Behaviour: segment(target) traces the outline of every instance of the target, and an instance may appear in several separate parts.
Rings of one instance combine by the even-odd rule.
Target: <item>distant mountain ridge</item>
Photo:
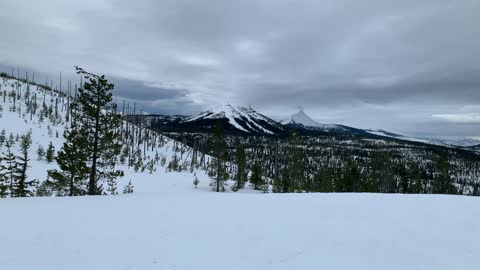
[[[292,127],[301,128],[327,133],[346,134],[367,135],[368,133],[363,130],[343,125],[333,124],[322,124],[315,121],[306,114],[302,108],[300,111],[292,115],[288,118],[280,122],[284,125]]]
[[[283,129],[277,122],[255,111],[254,109],[240,106],[225,105],[223,106],[219,106],[195,116],[189,117],[183,120],[182,123],[222,119],[226,119],[231,126],[243,132],[250,133],[263,133],[271,135],[274,135],[276,131]]]
[[[285,132],[285,127],[281,124],[264,115],[259,113],[251,108],[240,106],[224,105],[215,107],[193,116],[174,117],[156,116],[158,118],[152,120],[152,125],[165,131],[176,132],[209,133],[218,121],[221,124],[226,134],[251,135],[264,135],[271,136]]]
[[[288,118],[280,122],[288,126],[301,126],[305,128],[329,133],[346,134],[369,134],[377,136],[385,137],[415,142],[444,146],[451,146],[469,148],[476,146],[480,146],[480,140],[469,138],[459,137],[461,138],[421,138],[402,135],[382,130],[360,129],[342,125],[334,124],[322,124],[315,121],[306,114],[302,108],[300,111],[292,115]]]
[[[227,134],[238,135],[281,136],[286,136],[289,129],[294,129],[303,134],[310,135],[332,134],[333,135],[355,135],[379,137],[444,146],[464,148],[470,150],[475,146],[480,147],[480,140],[465,138],[450,139],[446,138],[421,138],[402,135],[382,130],[363,129],[337,124],[326,124],[320,123],[314,120],[302,109],[283,120],[278,122],[258,112],[250,107],[227,105],[217,106],[193,116],[171,115],[157,115],[133,116],[137,118],[140,117],[149,121],[151,125],[164,131],[175,132],[209,133],[217,122],[221,123],[224,129]]]
[[[472,138],[466,137],[446,137],[428,138],[416,137],[401,135],[389,132],[382,130],[365,130],[370,133],[374,135],[386,137],[399,139],[409,141],[418,142],[442,146],[452,146],[466,148],[466,149],[476,147],[474,146],[480,147],[480,140]]]

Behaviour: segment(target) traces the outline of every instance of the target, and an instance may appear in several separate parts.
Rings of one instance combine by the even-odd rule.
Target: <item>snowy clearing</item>
[[[1,269],[241,269],[478,269],[478,254],[480,250],[480,230],[479,224],[480,201],[475,197],[365,194],[265,194],[217,193],[195,190],[182,174],[172,173],[161,179],[148,179],[142,186],[137,179],[136,193],[129,195],[94,197],[6,199],[1,201],[0,210],[4,218],[0,232]]]

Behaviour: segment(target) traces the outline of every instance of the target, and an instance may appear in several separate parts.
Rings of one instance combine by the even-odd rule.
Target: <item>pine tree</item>
[[[45,156],[45,151],[42,145],[39,145],[39,146],[37,150],[38,160],[43,160],[43,159]]]
[[[134,192],[134,187],[130,180],[126,186],[125,186],[123,190],[123,194],[129,194]]]
[[[8,194],[9,185],[8,184],[8,178],[7,174],[6,167],[3,163],[3,159],[0,155],[0,198],[5,198]]]
[[[88,147],[85,134],[81,134],[82,130],[75,129],[76,119],[72,114],[72,124],[71,128],[65,131],[64,134],[65,141],[62,147],[58,152],[58,156],[56,160],[60,170],[50,170],[49,175],[51,179],[52,186],[55,191],[57,196],[77,196],[86,194],[86,188],[85,188],[89,170],[87,164],[89,156],[86,150]]]
[[[420,193],[422,192],[422,188],[421,173],[419,167],[415,162],[411,162],[409,165],[409,167],[410,169],[408,173],[408,177],[410,178],[412,189],[411,187],[411,192],[414,193]]]
[[[295,132],[296,131],[291,130],[289,136],[286,152],[287,162],[287,166],[283,167],[281,178],[282,176],[281,188],[283,193],[290,192],[294,192],[299,191],[305,188],[306,179],[304,174],[305,168],[304,159],[304,155],[301,150],[300,146],[301,144],[300,139]]]
[[[114,178],[108,178],[107,181],[107,187],[106,191],[111,195],[116,195],[118,194],[117,189],[117,184]]]
[[[20,142],[21,156],[17,156],[16,160],[15,171],[14,169],[15,174],[14,179],[15,179],[15,183],[13,195],[17,197],[25,197],[34,195],[34,191],[32,190],[35,185],[35,181],[27,181],[27,168],[29,167],[28,163],[30,160],[28,157],[28,151],[31,145],[32,141],[30,132],[20,137]]]
[[[270,185],[268,180],[267,179],[263,179],[263,176],[262,178],[262,183],[260,187],[260,190],[264,193],[269,193],[270,191]]]
[[[140,170],[143,165],[142,153],[140,147],[137,146],[135,151],[133,155],[134,160],[133,163],[134,171],[137,172]],[[176,166],[175,169],[173,170],[176,170]]]
[[[123,175],[123,172],[115,169],[117,156],[121,151],[121,145],[119,142],[119,129],[121,125],[121,119],[120,115],[116,113],[116,104],[112,102],[112,93],[114,85],[108,82],[104,75],[100,76],[87,72],[76,66],[77,73],[86,79],[84,86],[78,89],[78,97],[72,105],[73,108],[81,112],[81,116],[78,121],[77,127],[84,130],[88,147],[87,148],[90,158],[90,169],[88,187],[88,194],[93,195],[102,194],[101,180],[115,181],[115,179]]]
[[[450,165],[447,154],[442,153],[438,158],[436,162],[436,166],[438,172],[433,182],[432,191],[433,193],[442,194],[456,194],[456,187],[453,185],[450,174]]]
[[[345,168],[344,177],[338,182],[337,187],[337,192],[356,192],[358,191],[358,187],[357,183],[358,183],[360,176],[359,169],[356,163],[353,159],[349,158],[347,161],[347,164]]]
[[[247,179],[247,166],[245,149],[243,147],[239,142],[236,151],[236,157],[237,171],[235,177],[236,182],[234,187],[233,190],[236,191],[243,188],[245,183]]]
[[[227,175],[225,167],[224,161],[226,157],[226,150],[227,146],[224,138],[224,134],[223,129],[220,122],[217,122],[213,130],[213,133],[210,139],[210,144],[212,148],[214,157],[213,167],[212,165],[210,175],[213,181],[212,184],[213,187],[216,192],[224,191],[225,187],[224,188],[224,183],[228,175]]]
[[[199,180],[196,174],[194,176],[193,184],[195,188],[197,188],[200,181]]]
[[[50,163],[54,160],[55,156],[54,158],[55,152],[55,148],[52,143],[51,140],[47,149],[46,154],[45,156],[48,163]]]
[[[37,189],[36,190],[35,196],[40,197],[49,197],[53,195],[53,190],[52,188],[53,186],[48,177],[47,179],[39,184]]]
[[[333,168],[327,167],[325,168],[323,168],[320,174],[320,192],[333,192],[333,186],[332,184],[333,180],[333,176],[334,172]]]
[[[120,156],[120,163],[124,166],[127,159],[129,156],[129,149],[128,145],[125,145]]]
[[[250,182],[255,190],[260,190],[261,187],[263,183],[262,181],[261,168],[259,163],[257,162],[255,162],[252,169],[252,173],[250,177]]]
[[[6,140],[6,133],[5,129],[1,129],[3,130],[0,133],[0,147],[2,147]]]
[[[11,133],[10,135],[10,139],[8,139],[5,143],[6,149],[7,147],[7,152],[2,154],[4,155],[3,160],[3,161],[5,165],[2,165],[2,171],[3,171],[2,175],[4,175],[4,185],[8,187],[9,192],[8,194],[12,197],[14,194],[14,188],[15,178],[14,176],[16,164],[16,158],[11,149],[13,147],[14,143],[13,135]]]

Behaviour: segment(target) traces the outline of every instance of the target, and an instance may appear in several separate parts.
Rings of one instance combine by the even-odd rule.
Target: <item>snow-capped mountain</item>
[[[275,121],[255,111],[254,109],[240,106],[225,105],[223,106],[219,106],[201,113],[195,116],[188,117],[179,122],[177,125],[182,125],[184,126],[189,125],[197,127],[196,128],[203,127],[211,129],[212,126],[218,121],[222,122],[224,129],[228,132],[239,132],[249,134],[256,134],[273,135],[283,131],[282,125]]]
[[[292,115],[288,118],[280,122],[284,125],[288,126],[304,128],[310,130],[318,131],[327,133],[348,134],[364,134],[365,131],[351,127],[342,125],[334,124],[325,124],[319,123],[310,118],[302,109],[300,111]]]
[[[217,106],[193,116],[170,115],[151,115],[141,118],[153,128],[161,130],[165,132],[209,133],[211,133],[216,123],[220,122],[226,134],[239,135],[277,135],[286,131],[283,125],[260,113],[251,108],[240,106],[224,105],[222,106]]]
[[[464,137],[442,137],[426,138],[401,135],[383,130],[359,129],[347,126],[335,124],[322,124],[315,121],[302,110],[299,111],[288,118],[280,122],[287,126],[302,127],[307,129],[329,133],[346,134],[366,134],[397,139],[408,141],[417,142],[435,145],[451,147],[467,147],[480,146],[480,140],[474,138]]]
[[[323,126],[323,125],[317,122],[312,119],[302,110],[300,110],[300,111],[292,115],[288,118],[280,122],[285,125],[292,124],[297,124],[302,125],[308,127],[318,127]]]

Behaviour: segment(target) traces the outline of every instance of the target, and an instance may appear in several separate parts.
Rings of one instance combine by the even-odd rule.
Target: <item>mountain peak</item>
[[[288,118],[280,122],[285,125],[290,124],[297,124],[309,127],[318,127],[323,125],[319,123],[310,118],[304,111],[303,108],[299,108],[301,109],[296,113],[292,115]]]
[[[214,107],[211,109],[194,116],[188,118],[183,121],[185,123],[189,122],[210,121],[213,119],[224,119],[229,125],[235,129],[245,133],[256,134],[266,134],[273,135],[277,131],[282,129],[281,125],[280,125],[271,119],[259,113],[250,107],[238,106],[228,104]]]

